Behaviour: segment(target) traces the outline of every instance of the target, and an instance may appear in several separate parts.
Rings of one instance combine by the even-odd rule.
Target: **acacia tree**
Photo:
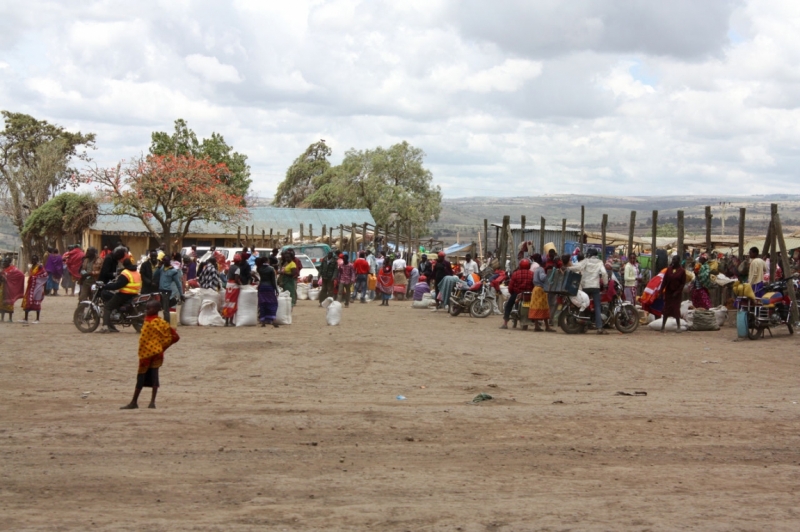
[[[26,114],[3,111],[4,128],[0,133],[0,211],[9,217],[16,228],[21,234],[27,218],[31,213],[72,184],[75,172],[70,166],[73,159],[89,161],[86,149],[94,148],[95,135],[69,132],[62,127],[38,120]],[[26,253],[30,253],[33,243],[23,237],[23,247]]]
[[[281,207],[289,207],[293,208],[306,206],[306,199],[313,194],[319,184],[320,178],[332,169],[328,158],[331,154],[331,149],[326,145],[324,139],[310,145],[303,154],[298,157],[287,170],[285,180],[279,185],[272,204]]]
[[[189,128],[185,120],[177,119],[174,124],[174,131],[172,136],[165,132],[152,132],[151,139],[150,154],[163,156],[170,155],[178,155],[191,156],[197,159],[207,159],[213,163],[223,163],[226,167],[226,171],[221,174],[223,182],[236,194],[244,200],[251,184],[250,171],[246,155],[233,151],[232,147],[225,142],[224,137],[220,134],[212,132],[211,137],[199,141],[194,131]]]
[[[423,166],[424,153],[421,149],[411,146],[405,141],[386,149],[379,147],[372,150],[348,150],[342,163],[319,176],[314,183],[314,191],[304,201],[313,208],[368,208],[377,224],[384,226],[395,220],[410,222],[416,231],[425,231],[429,222],[437,219],[441,211],[441,188],[432,184],[432,173]]]
[[[21,234],[25,238],[30,239],[41,253],[48,244],[57,243],[57,247],[63,251],[68,243],[64,238],[69,237],[76,238],[96,221],[98,212],[98,204],[91,194],[86,193],[80,194],[69,192],[65,192],[58,195],[35,210],[27,218]]]
[[[219,222],[225,224],[233,224],[246,213],[240,197],[226,181],[229,171],[225,164],[212,162],[206,158],[199,159],[191,156],[171,154],[141,157],[110,169],[92,168],[82,175],[83,182],[96,184],[101,192],[112,199],[114,206],[114,213],[128,215],[139,218],[152,236],[164,242],[168,253],[172,248],[175,239],[178,246],[194,222]]]

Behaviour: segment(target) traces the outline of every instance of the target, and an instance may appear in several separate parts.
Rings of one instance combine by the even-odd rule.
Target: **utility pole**
[[[725,236],[725,230],[726,210],[732,203],[723,201],[718,203],[721,209],[721,232],[722,236]]]

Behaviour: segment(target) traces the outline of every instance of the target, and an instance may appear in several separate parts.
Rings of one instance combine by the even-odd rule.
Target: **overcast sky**
[[[348,148],[365,149],[406,141],[426,151],[426,162],[446,197],[590,193],[620,195],[800,192],[800,3],[796,0],[751,1],[707,0],[501,0],[302,1],[230,0],[45,1],[0,2],[0,107],[99,135],[95,160],[104,166],[147,150],[152,130],[171,130],[174,118],[185,118],[200,137],[215,131],[250,159],[256,193],[271,197],[290,163],[311,143],[325,138],[337,163]]]

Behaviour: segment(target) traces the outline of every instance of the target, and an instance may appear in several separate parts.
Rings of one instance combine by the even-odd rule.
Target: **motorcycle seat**
[[[469,291],[474,291],[472,292],[478,291],[481,289],[482,285],[481,281],[476,283],[474,283],[469,289]]]

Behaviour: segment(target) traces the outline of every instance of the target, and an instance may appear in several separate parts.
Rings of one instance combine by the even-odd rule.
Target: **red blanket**
[[[79,247],[64,254],[63,259],[71,276],[75,279],[81,279],[81,267],[85,254]]]
[[[13,305],[15,302],[23,297],[25,276],[23,272],[12,265],[1,272],[4,278],[3,295],[3,303]]]

